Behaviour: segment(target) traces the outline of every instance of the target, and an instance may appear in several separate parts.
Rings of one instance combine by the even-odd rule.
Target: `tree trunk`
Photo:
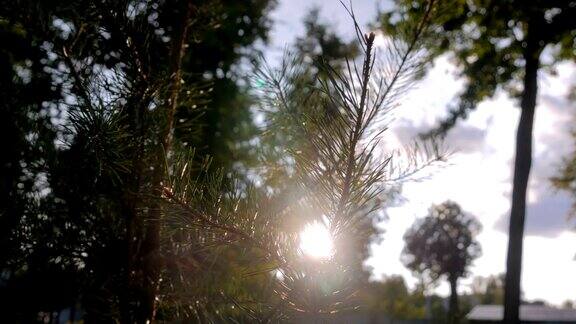
[[[458,314],[459,310],[458,303],[457,282],[458,278],[456,277],[450,276],[449,280],[450,288],[449,311],[448,313],[449,317],[449,323],[453,324],[457,323]]]
[[[523,55],[526,63],[525,67],[524,86],[521,99],[521,115],[517,130],[511,212],[509,224],[509,241],[508,245],[505,282],[504,313],[504,323],[511,324],[520,324],[519,312],[521,293],[521,276],[523,241],[526,207],[526,196],[532,160],[532,147],[533,125],[537,93],[537,75],[539,67],[539,59],[541,48],[535,35],[537,32],[535,23],[529,23],[526,39],[526,45]]]
[[[189,25],[192,18],[193,4],[192,0],[183,2],[182,14],[179,28],[173,36],[173,40],[170,52],[170,76],[169,93],[164,111],[164,124],[161,129],[151,182],[152,193],[154,197],[160,199],[162,195],[162,184],[164,180],[165,160],[170,154],[172,143],[174,118],[178,104],[182,78],[181,67],[185,49]],[[160,274],[162,265],[160,253],[161,219],[162,215],[161,206],[158,200],[153,199],[150,204],[149,213],[145,223],[145,231],[139,258],[142,260],[143,281],[142,293],[138,302],[140,306],[137,316],[137,323],[143,323],[153,322],[156,316],[157,299],[160,281]]]

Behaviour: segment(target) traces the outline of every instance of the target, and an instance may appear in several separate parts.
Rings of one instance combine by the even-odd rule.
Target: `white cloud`
[[[526,299],[542,299],[555,304],[559,304],[568,299],[574,299],[574,293],[576,290],[576,280],[573,279],[576,272],[576,261],[573,259],[576,252],[576,235],[573,233],[565,232],[556,238],[530,237],[526,237],[524,245],[525,255],[523,259],[523,272],[522,283]]]

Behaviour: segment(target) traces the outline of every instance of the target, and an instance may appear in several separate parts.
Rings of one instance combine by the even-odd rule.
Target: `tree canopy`
[[[442,277],[446,277],[451,287],[450,311],[454,317],[457,311],[457,280],[468,275],[468,269],[474,259],[480,256],[481,250],[479,243],[475,239],[481,228],[480,223],[473,217],[463,212],[457,203],[447,201],[439,205],[435,205],[430,208],[427,216],[417,220],[404,236],[405,247],[402,253],[402,262],[410,269],[419,275],[423,275],[431,281],[435,281]]]
[[[445,133],[461,118],[465,118],[482,100],[492,97],[499,88],[507,92],[516,99],[521,96],[525,64],[524,53],[526,49],[528,26],[534,30],[539,54],[547,45],[551,49],[548,53],[551,59],[549,64],[542,67],[552,69],[557,62],[563,60],[574,60],[574,38],[576,34],[576,28],[573,17],[576,13],[576,3],[572,1],[519,1],[515,0],[497,1],[480,1],[448,0],[440,3],[431,21],[436,37],[428,38],[426,46],[430,60],[445,53],[450,53],[461,72],[461,76],[465,82],[464,89],[455,100],[448,115],[432,133]],[[381,14],[378,24],[386,34],[395,35],[399,26],[417,21],[425,1],[412,1],[396,0],[394,10]]]

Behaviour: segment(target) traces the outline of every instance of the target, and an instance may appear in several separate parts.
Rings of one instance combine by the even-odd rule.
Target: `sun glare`
[[[333,255],[334,249],[332,237],[327,227],[322,222],[314,221],[313,223],[306,225],[300,235],[300,248],[304,254],[314,258],[323,259],[329,259]]]

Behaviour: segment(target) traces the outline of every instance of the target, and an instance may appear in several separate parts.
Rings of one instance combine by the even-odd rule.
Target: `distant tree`
[[[446,306],[445,299],[440,296],[434,294],[428,297],[428,303],[429,315],[431,319],[434,324],[442,324],[449,323],[450,319]]]
[[[422,290],[418,289],[411,291],[408,288],[403,277],[398,275],[383,278],[382,281],[371,282],[363,292],[363,298],[364,306],[370,311],[384,314],[393,319],[415,319],[424,318],[426,309],[426,299]]]
[[[474,277],[472,284],[472,296],[475,297],[480,304],[503,304],[504,298],[504,273],[503,275],[484,277]]]
[[[538,86],[538,73],[541,67],[552,68],[559,60],[574,60],[574,34],[576,30],[576,1],[570,0],[551,1],[541,0],[526,1],[522,0],[472,0],[449,0],[441,3],[432,22],[437,36],[429,39],[428,48],[431,58],[446,53],[452,53],[466,82],[466,86],[447,117],[433,133],[444,133],[456,123],[458,119],[464,118],[483,100],[493,96],[499,88],[520,99],[521,115],[517,130],[513,185],[510,214],[505,297],[505,318],[508,323],[519,323],[519,314],[522,250],[526,208],[526,194],[532,159],[532,133]],[[395,0],[396,8],[381,15],[380,25],[384,31],[392,35],[400,35],[398,27],[418,20],[420,15],[418,9],[426,2],[407,0]],[[539,59],[545,48],[554,49],[549,52],[552,62],[548,67]]]
[[[348,42],[344,40],[334,31],[333,26],[324,23],[320,18],[320,11],[317,7],[311,9],[305,17],[303,22],[305,30],[305,34],[297,38],[295,46],[297,55],[301,55],[305,63],[311,65],[307,72],[310,73],[310,80],[313,80],[321,74],[327,72],[321,67],[324,62],[329,63],[336,70],[341,71],[345,66],[347,59],[352,59],[360,55],[358,43],[354,40]]]
[[[228,0],[198,0],[193,3],[199,9],[198,14],[204,15],[195,17],[197,26],[191,33],[182,66],[187,83],[210,84],[205,90],[211,93],[199,105],[204,109],[179,109],[176,116],[175,136],[189,147],[194,147],[200,160],[206,156],[211,156],[213,166],[243,174],[258,161],[259,157],[254,140],[258,135],[258,129],[255,124],[251,108],[256,104],[250,93],[250,62],[259,57],[261,50],[257,43],[266,44],[268,40],[268,34],[273,22],[269,13],[276,6],[277,0],[246,0],[242,1]],[[164,15],[161,11],[158,20],[161,28],[169,28],[175,23],[173,15],[168,9]],[[165,6],[169,9],[171,5],[169,1]]]
[[[458,307],[457,284],[459,278],[465,277],[468,273],[468,268],[474,259],[480,255],[481,251],[480,246],[475,237],[481,229],[479,222],[473,217],[463,212],[459,205],[449,200],[439,205],[435,205],[430,208],[427,216],[417,220],[404,236],[405,247],[402,253],[402,260],[405,265],[414,272],[425,276],[433,282],[445,276],[450,286],[450,306],[449,310],[451,321],[455,321],[458,315]]]

